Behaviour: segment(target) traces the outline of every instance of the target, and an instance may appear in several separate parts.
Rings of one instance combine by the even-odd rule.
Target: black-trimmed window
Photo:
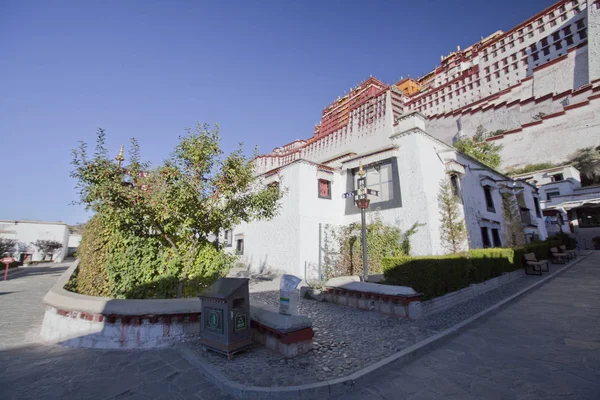
[[[379,192],[379,196],[369,195],[370,203],[369,209],[379,209],[383,210],[393,208],[402,207],[400,185],[397,162],[397,158],[393,157],[388,159],[379,161],[365,165],[363,168],[366,173],[366,188],[375,190]],[[347,172],[347,193],[358,189],[358,167]],[[355,204],[355,198],[347,198],[346,203],[345,215],[359,213],[360,211]]]
[[[564,180],[564,176],[563,173],[559,173],[557,174],[553,174],[551,177],[551,181],[553,182],[562,181]]]
[[[493,228],[491,229],[493,242],[494,247],[502,247],[502,243],[500,238],[499,229],[495,228]]]
[[[492,187],[487,185],[483,187],[486,205],[487,211],[495,213],[495,208],[492,195]]]
[[[244,253],[244,240],[243,238],[241,239],[237,239],[236,242],[236,255],[243,255]]]
[[[534,200],[534,204],[537,218],[541,218],[542,216],[541,210],[540,208],[539,199],[536,197],[534,197],[533,200]]]
[[[483,247],[486,248],[492,247],[491,246],[491,244],[488,233],[488,228],[486,227],[481,227],[481,231]]]
[[[559,191],[553,191],[551,192],[546,192],[547,200],[551,200],[552,198],[553,197],[561,195]]]
[[[232,235],[232,230],[225,230],[224,233],[224,245],[227,247],[231,247],[232,245],[233,240]]]
[[[462,201],[461,193],[460,188],[459,178],[457,174],[451,174],[450,177],[450,181],[453,195],[460,201]]]
[[[324,199],[331,199],[331,183],[329,180],[323,179],[318,179],[318,197]]]

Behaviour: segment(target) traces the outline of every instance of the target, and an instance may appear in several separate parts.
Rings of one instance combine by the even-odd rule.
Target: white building
[[[280,214],[272,220],[241,225],[226,233],[223,240],[231,245],[252,270],[280,270],[302,277],[313,277],[323,260],[323,225],[340,226],[360,221],[360,210],[355,206],[353,198],[343,198],[341,194],[355,190],[359,163],[364,164],[367,187],[379,191],[379,197],[372,196],[368,216],[377,209],[384,222],[406,231],[415,223],[425,224],[411,238],[413,255],[431,255],[444,253],[440,236],[440,215],[438,200],[440,182],[450,174],[454,188],[460,196],[460,205],[469,233],[469,247],[474,248],[501,246],[506,226],[502,213],[501,191],[512,192],[519,204],[524,228],[529,238],[546,239],[536,186],[520,181],[515,181],[458,152],[452,147],[426,133],[426,118],[417,111],[400,117],[395,124],[382,122],[376,126],[359,129],[353,139],[340,144],[341,152],[333,145],[331,150],[320,149],[310,159],[296,158],[276,168],[260,171],[260,177],[265,185],[277,183],[285,191]],[[278,158],[286,154],[277,149],[271,156]],[[271,162],[266,156],[256,161],[263,164]]]
[[[50,255],[45,255],[37,248],[32,244],[38,240],[52,240],[60,242],[63,247],[51,256],[55,262],[61,262],[66,257],[68,249],[69,233],[68,227],[65,223],[59,222],[31,221],[24,220],[20,221],[14,220],[0,220],[0,236],[4,238],[17,240],[17,244],[11,255],[21,262],[32,261],[42,261],[45,256],[50,257]]]
[[[547,232],[551,235],[561,232],[575,234],[580,248],[589,249],[593,248],[593,238],[600,235],[600,185],[582,187],[579,171],[572,166],[562,166],[514,176],[515,179],[521,179],[538,186]]]

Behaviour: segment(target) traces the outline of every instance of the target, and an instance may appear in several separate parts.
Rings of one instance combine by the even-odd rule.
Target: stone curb
[[[451,339],[457,336],[463,331],[476,325],[529,292],[538,288],[587,258],[593,253],[589,252],[560,269],[527,287],[465,320],[443,331],[379,361],[348,376],[322,382],[295,386],[281,387],[268,387],[246,386],[232,381],[209,363],[196,356],[186,345],[180,344],[175,347],[178,353],[203,373],[208,380],[224,392],[241,399],[281,399],[290,400],[324,398],[337,395],[341,395],[371,380],[378,370],[393,363],[405,364],[427,353]]]

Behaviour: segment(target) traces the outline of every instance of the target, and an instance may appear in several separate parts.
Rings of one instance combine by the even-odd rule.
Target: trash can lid
[[[239,289],[244,285],[248,285],[249,279],[247,278],[219,278],[214,284],[207,288],[202,291],[199,295],[200,298],[211,298],[224,299],[228,298]]]

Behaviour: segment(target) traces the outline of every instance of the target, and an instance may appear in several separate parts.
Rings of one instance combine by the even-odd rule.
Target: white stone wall
[[[600,78],[600,4],[595,0],[587,9],[588,48],[588,62],[589,78],[591,82]]]
[[[125,323],[119,318],[113,323],[108,323],[104,316],[100,322],[97,315],[95,320],[87,320],[80,317],[81,313],[73,311],[66,315],[60,315],[54,307],[47,306],[42,324],[40,336],[45,342],[58,343],[70,347],[77,347],[107,349],[132,349],[166,347],[179,342],[198,338],[200,334],[200,324],[199,319],[192,322],[188,321],[165,321],[160,319],[155,323],[151,323],[146,319],[142,319],[139,324]]]
[[[60,223],[25,221],[0,221],[0,235],[5,238],[14,239],[19,243],[18,247],[13,256],[18,259],[21,253],[32,253],[31,261],[42,261],[44,254],[31,244],[39,240],[54,240],[61,243],[63,247],[55,253],[53,258],[55,262],[60,262],[66,257],[68,249],[69,230],[66,224]]]
[[[591,99],[588,104],[581,107],[571,108],[566,111],[564,115],[560,115],[550,119],[545,119],[539,124],[525,127],[519,132],[508,134],[494,143],[503,144],[503,148],[501,154],[504,168],[519,167],[529,164],[547,162],[553,162],[557,163],[567,161],[570,156],[579,149],[590,146],[600,146],[600,99]]]

